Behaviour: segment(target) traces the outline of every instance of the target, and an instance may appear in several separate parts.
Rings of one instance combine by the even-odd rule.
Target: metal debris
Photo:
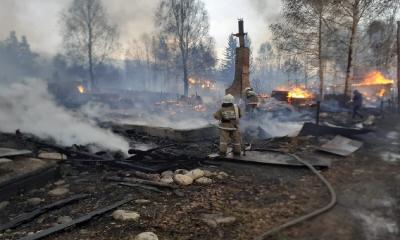
[[[277,165],[296,166],[305,166],[294,159],[290,156],[285,154],[274,152],[249,151],[247,151],[245,156],[237,156],[229,154],[226,156],[220,156],[217,154],[208,155],[212,158],[224,160],[234,160],[240,162],[246,162],[257,163]],[[310,164],[317,167],[330,167],[332,162],[328,159],[314,158]]]
[[[327,152],[341,156],[348,156],[359,149],[363,144],[363,143],[358,141],[343,137],[339,135],[338,134],[335,138],[330,141],[319,147],[319,150],[326,152]]]

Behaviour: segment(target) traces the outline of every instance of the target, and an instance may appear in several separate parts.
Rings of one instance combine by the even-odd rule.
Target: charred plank
[[[105,179],[109,181],[120,182],[126,182],[140,184],[148,185],[163,188],[175,189],[178,187],[170,184],[158,182],[147,180],[140,179],[128,177],[108,177]]]
[[[60,232],[68,228],[80,225],[85,223],[91,220],[96,217],[100,216],[118,207],[134,200],[134,197],[130,197],[125,199],[108,206],[104,208],[98,209],[70,222],[64,224],[60,224],[42,231],[36,233],[31,235],[29,235],[19,239],[20,240],[34,240],[41,239],[55,233]]]
[[[66,205],[76,202],[89,196],[90,195],[84,194],[79,194],[70,197],[53,203],[42,207],[31,212],[23,214],[17,217],[9,222],[5,224],[0,226],[0,231],[11,229],[15,228],[23,224],[28,222],[41,215],[52,210],[64,207]]]

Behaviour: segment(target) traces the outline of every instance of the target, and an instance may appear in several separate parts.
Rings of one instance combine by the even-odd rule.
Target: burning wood
[[[285,101],[291,104],[302,105],[311,100],[314,98],[314,94],[310,91],[308,90],[304,87],[294,86],[289,88],[281,86],[272,92],[271,96],[280,101]]]
[[[87,92],[86,91],[86,90],[84,86],[82,85],[78,85],[77,88],[78,92],[82,94]]]
[[[377,71],[374,71],[366,75],[362,82],[358,83],[352,84],[353,88],[358,90],[364,95],[367,100],[371,101],[375,101],[380,98],[387,96],[390,93],[394,83],[394,80],[389,79],[384,76],[381,72]]]
[[[217,90],[215,81],[204,79],[206,80],[197,80],[193,78],[189,78],[189,88],[199,88],[209,90]]]

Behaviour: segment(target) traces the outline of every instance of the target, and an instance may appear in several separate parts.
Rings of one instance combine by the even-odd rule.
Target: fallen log
[[[36,233],[31,235],[26,236],[19,239],[20,240],[34,240],[41,239],[55,233],[60,232],[64,230],[73,226],[77,226],[84,223],[89,221],[94,218],[104,214],[118,207],[134,200],[134,197],[130,197],[128,198],[120,201],[108,206],[104,208],[98,209],[87,214],[79,218],[66,223],[57,225],[55,226]]]
[[[54,209],[57,209],[85,198],[89,196],[88,194],[79,194],[70,197],[53,203],[42,207],[31,212],[23,214],[3,225],[0,225],[0,231],[11,229],[15,228],[25,223],[26,223],[39,216]]]
[[[128,177],[106,177],[105,179],[109,181],[118,182],[127,182],[132,183],[141,184],[159,187],[164,188],[175,189],[178,187],[170,184],[158,182],[147,180],[140,179]]]

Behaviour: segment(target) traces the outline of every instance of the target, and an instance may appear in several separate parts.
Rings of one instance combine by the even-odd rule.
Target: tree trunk
[[[89,71],[89,75],[90,79],[89,86],[89,91],[95,91],[96,87],[95,84],[93,66],[93,44],[92,27],[91,22],[89,19],[88,26],[88,53]]]
[[[348,57],[347,62],[346,75],[344,92],[344,96],[345,100],[349,99],[350,95],[351,88],[350,87],[351,68],[352,68],[354,41],[356,33],[358,18],[357,9],[353,9],[353,14],[354,12],[352,25],[351,29],[351,33],[348,51]]]
[[[318,67],[320,84],[319,93],[320,100],[323,100],[324,96],[324,83],[323,66],[322,47],[322,14],[320,14],[319,19],[319,23],[318,42],[318,55],[319,65]]]
[[[183,57],[183,74],[184,90],[184,96],[188,97],[189,84],[188,83],[188,75],[187,62],[187,58],[185,57]]]
[[[397,21],[397,82],[398,80],[397,85],[398,91],[397,95],[397,99],[398,111],[400,114],[400,21]]]

